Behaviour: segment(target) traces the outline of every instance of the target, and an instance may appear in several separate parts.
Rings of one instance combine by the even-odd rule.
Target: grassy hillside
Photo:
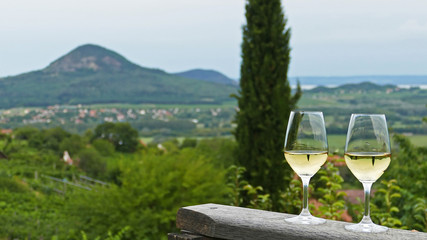
[[[150,104],[114,103],[71,105],[65,105],[50,107],[29,107],[0,110],[0,128],[15,128],[30,124],[39,128],[49,128],[55,126],[59,126],[71,132],[82,133],[87,129],[92,128],[96,125],[105,121],[127,121],[140,131],[142,137],[176,137],[183,136],[192,137],[219,136],[230,135],[234,126],[233,122],[237,105],[235,101],[229,101],[216,104],[172,103],[165,104],[161,103]],[[427,135],[427,123],[422,122],[423,117],[427,116],[427,90],[417,89],[400,89],[394,86],[382,86],[366,84],[358,84],[329,89],[305,91],[297,107],[304,110],[323,111],[329,135],[346,135],[349,118],[352,113],[382,113],[386,114],[388,125],[391,133],[404,133],[408,135]]]
[[[426,106],[427,100],[427,90],[417,88],[403,89],[393,85],[385,85],[383,86],[370,83],[361,83],[359,84],[349,84],[334,88],[329,88],[321,87],[305,91],[298,105],[300,109],[310,110],[323,111],[329,134],[346,134],[349,120],[352,113],[381,113],[386,114],[388,125],[393,132],[401,133],[422,134],[427,134],[427,125],[422,122],[422,118],[427,116],[427,110]]]

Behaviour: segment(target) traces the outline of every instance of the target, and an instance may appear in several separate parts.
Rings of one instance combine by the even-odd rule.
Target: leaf
[[[381,193],[386,194],[387,192],[387,190],[382,188],[380,189],[379,190],[378,188],[377,193]]]
[[[337,202],[333,204],[333,207],[338,208],[344,208],[344,206],[345,206],[343,202]]]
[[[399,209],[396,207],[394,206],[390,208],[390,212],[399,212]]]
[[[329,177],[325,176],[321,176],[319,180],[322,181],[330,182],[328,181],[330,181]]]
[[[390,199],[396,198],[400,198],[401,196],[401,194],[399,193],[392,193],[394,194],[390,195]]]
[[[346,194],[348,193],[341,191],[343,192],[338,192],[337,194],[337,198],[343,197],[348,195]]]

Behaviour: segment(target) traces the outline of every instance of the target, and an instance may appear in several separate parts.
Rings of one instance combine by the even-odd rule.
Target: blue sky
[[[118,52],[130,60],[142,66],[164,69],[169,72],[177,72],[195,68],[214,69],[220,71],[233,78],[239,78],[240,60],[241,27],[244,23],[244,0],[161,0],[79,0],[69,1],[47,0],[1,0],[0,5],[0,76],[13,75],[43,68],[60,56],[80,45],[87,43],[98,44]],[[294,76],[332,76],[355,75],[427,75],[427,0],[287,0],[282,2],[292,31],[291,45],[292,49],[292,59],[289,75]]]

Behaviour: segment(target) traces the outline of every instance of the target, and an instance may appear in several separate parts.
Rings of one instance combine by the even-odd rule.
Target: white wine
[[[285,151],[284,155],[287,161],[293,170],[300,176],[313,176],[320,168],[324,164],[326,160],[328,155],[327,151],[313,151],[301,150],[299,151]]]
[[[351,153],[347,153],[344,155],[346,163],[348,167],[358,180],[362,182],[365,181],[375,181],[382,175],[389,165],[391,160],[391,153],[386,153],[353,152]]]

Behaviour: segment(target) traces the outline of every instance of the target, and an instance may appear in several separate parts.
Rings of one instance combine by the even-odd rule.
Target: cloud
[[[421,34],[427,34],[427,22],[425,23],[421,23],[417,20],[413,19],[410,19],[408,20],[399,26],[399,31],[406,32],[404,33]]]

